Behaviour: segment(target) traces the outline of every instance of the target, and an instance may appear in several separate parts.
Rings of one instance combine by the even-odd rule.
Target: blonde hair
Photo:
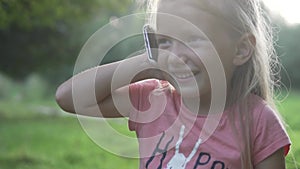
[[[276,110],[275,104],[273,99],[274,93],[274,88],[276,85],[276,79],[279,63],[274,48],[272,28],[269,23],[267,17],[262,8],[261,3],[257,0],[232,0],[232,9],[236,14],[238,23],[244,33],[251,33],[256,39],[256,45],[254,46],[254,51],[249,61],[236,69],[231,80],[231,89],[235,89],[230,92],[228,101],[232,104],[238,104],[238,109],[231,115],[231,119],[236,118],[237,113],[240,120],[240,127],[242,131],[240,135],[243,142],[242,164],[244,169],[249,169],[254,167],[252,163],[252,146],[251,142],[253,138],[251,138],[251,132],[252,118],[251,113],[253,108],[249,99],[250,94],[254,94],[259,96],[263,99],[275,110]],[[236,131],[236,126],[233,127]]]
[[[263,9],[259,0],[218,0],[218,2],[211,0],[199,0],[199,5],[203,5],[207,8],[218,13],[226,19],[238,29],[241,34],[248,33],[253,35],[256,39],[256,43],[253,47],[254,51],[250,59],[244,64],[235,69],[231,80],[230,87],[231,89],[227,101],[227,105],[238,105],[230,116],[234,130],[238,139],[242,139],[242,143],[241,148],[242,152],[241,157],[243,169],[249,169],[254,167],[252,163],[252,149],[250,129],[251,129],[251,112],[252,108],[249,97],[252,94],[257,95],[267,102],[275,111],[276,109],[273,98],[274,88],[277,84],[276,77],[278,74],[278,70],[279,66],[274,48],[272,28],[270,25],[269,20]],[[150,0],[145,2],[147,5],[148,18],[147,22],[156,27],[155,11],[156,13],[159,0]],[[240,126],[235,126],[234,122],[236,118],[239,118]],[[242,132],[238,133],[237,128],[241,128]]]

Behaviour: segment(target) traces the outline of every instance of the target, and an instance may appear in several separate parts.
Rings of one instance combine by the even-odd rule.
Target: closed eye
[[[169,49],[167,48],[171,47],[172,43],[172,39],[166,36],[161,36],[157,37],[157,44],[160,49]]]
[[[207,38],[199,37],[192,37],[194,38],[190,38],[187,42],[187,44],[192,46],[196,47],[200,46],[203,42],[207,42]]]

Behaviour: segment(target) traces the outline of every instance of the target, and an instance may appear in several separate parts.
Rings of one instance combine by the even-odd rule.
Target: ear
[[[233,60],[233,64],[236,66],[240,66],[247,62],[251,57],[254,52],[255,47],[256,43],[256,39],[254,35],[249,33],[245,33],[247,34],[242,35],[237,44],[237,49],[236,54]]]

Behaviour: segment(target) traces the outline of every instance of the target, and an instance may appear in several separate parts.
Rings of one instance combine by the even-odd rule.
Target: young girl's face
[[[212,72],[208,72],[205,63],[211,63],[208,65],[220,66],[216,59],[220,59],[224,68],[224,72],[213,72],[222,75],[224,73],[227,80],[227,86],[231,78],[234,67],[233,63],[233,59],[236,54],[236,41],[233,35],[234,31],[233,27],[221,18],[213,15],[209,9],[201,8],[197,1],[200,0],[191,0],[187,1],[181,0],[161,0],[158,6],[157,25],[157,32],[162,35],[157,35],[158,48],[167,52],[159,52],[158,61],[176,80],[175,88],[187,97],[191,97],[200,96],[194,91],[199,91],[199,95],[209,97],[211,90],[209,78],[216,78],[207,76]],[[182,19],[173,19],[169,16],[160,14],[161,13],[166,13],[180,18]],[[196,79],[197,85],[194,84]]]

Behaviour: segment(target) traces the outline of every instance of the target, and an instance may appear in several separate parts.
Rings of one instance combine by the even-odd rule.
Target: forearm
[[[151,68],[152,66],[148,63],[147,58],[145,55],[140,55],[131,58],[105,65],[98,67],[97,70],[95,78],[95,90],[97,101],[100,102],[107,97],[110,96],[113,91],[122,87],[126,86],[130,83],[136,82],[142,80],[153,77],[153,76],[146,71],[141,71],[143,70],[147,70]]]
[[[113,91],[126,85],[128,85],[128,82],[131,78],[133,82],[149,78],[152,76],[146,71],[141,71],[152,68],[150,64],[148,64],[147,59],[145,55],[140,55],[135,57],[112,63],[92,68],[74,76],[61,85],[57,90],[56,94],[56,98],[57,102],[62,109],[68,112],[75,113],[75,103],[77,109],[79,109],[90,106],[96,104],[100,102],[111,95],[111,91]],[[118,76],[114,80],[112,85],[112,81],[114,76]]]

